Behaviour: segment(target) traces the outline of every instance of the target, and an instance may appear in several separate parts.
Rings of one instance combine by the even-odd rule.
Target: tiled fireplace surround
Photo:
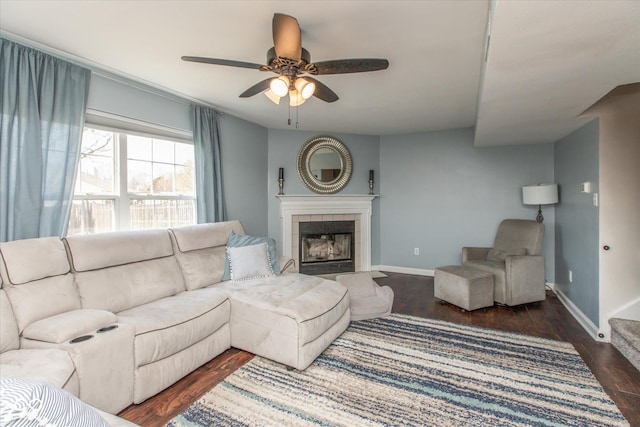
[[[309,221],[355,221],[355,260],[355,271],[371,271],[371,203],[374,197],[369,195],[347,195],[333,196],[321,195],[297,196],[279,195],[280,206],[283,255],[294,259],[299,267],[299,223]]]

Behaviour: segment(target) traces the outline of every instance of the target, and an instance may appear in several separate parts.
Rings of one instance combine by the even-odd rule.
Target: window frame
[[[128,173],[127,136],[131,135],[183,144],[194,145],[192,139],[186,139],[187,134],[191,138],[192,134],[156,125],[151,125],[131,119],[124,121],[114,119],[111,115],[93,112],[87,114],[84,129],[88,128],[114,133],[113,159],[114,193],[84,193],[76,194],[74,185],[73,201],[98,200],[112,200],[114,204],[112,231],[119,231],[132,230],[130,205],[133,200],[184,200],[193,201],[193,224],[197,224],[197,198],[195,164],[195,151],[194,153],[193,176],[193,195],[183,193],[167,194],[152,194],[129,192],[128,185]],[[76,234],[90,234],[82,231]],[[165,162],[155,162],[166,164]]]

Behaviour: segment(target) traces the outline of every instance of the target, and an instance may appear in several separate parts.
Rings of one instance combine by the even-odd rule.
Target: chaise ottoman
[[[304,370],[339,336],[346,330],[350,322],[350,298],[347,288],[337,282],[317,277],[294,273],[288,273],[276,277],[255,279],[236,283],[230,281],[222,282],[213,287],[227,289],[231,305],[231,346],[265,357],[299,370]]]
[[[440,299],[455,305],[469,311],[475,310],[480,308],[492,306],[494,303],[493,274],[469,267],[452,265],[436,268],[434,278],[434,296]]]

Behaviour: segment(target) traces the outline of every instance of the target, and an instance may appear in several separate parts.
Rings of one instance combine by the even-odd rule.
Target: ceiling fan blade
[[[314,96],[323,101],[330,103],[337,101],[339,98],[337,94],[332,90],[328,87],[319,81],[311,77],[305,76],[304,79],[311,81],[316,84],[316,88],[313,95]]]
[[[254,69],[261,69],[264,65],[258,64],[239,61],[211,58],[202,57],[186,56],[182,56],[181,59],[185,61],[211,64],[228,66],[245,68]]]
[[[385,59],[367,58],[361,58],[357,59],[345,59],[324,61],[310,64],[310,67],[317,69],[317,75],[354,73],[367,72],[387,69],[389,65],[389,61]]]
[[[293,17],[284,14],[276,13],[273,18],[272,24],[272,28],[274,45],[277,56],[299,61],[301,57],[301,31],[297,20]]]
[[[254,85],[243,92],[239,97],[243,98],[247,98],[253,96],[266,90],[269,89],[270,81],[271,83],[272,78],[268,79],[266,79]]]

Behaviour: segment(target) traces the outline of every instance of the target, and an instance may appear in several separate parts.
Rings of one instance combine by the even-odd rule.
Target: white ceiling
[[[284,102],[277,106],[262,95],[242,100],[238,94],[270,75],[256,70],[182,62],[183,55],[212,57],[258,63],[266,62],[266,51],[272,46],[271,21],[274,11],[297,17],[302,30],[303,46],[311,52],[312,61],[358,57],[388,58],[390,65],[387,71],[317,77],[341,97],[332,105],[313,98],[299,108],[300,129],[378,135],[410,133],[476,126],[476,146],[554,142],[585,123],[578,115],[616,86],[640,81],[640,1],[498,1],[492,3],[491,40],[485,68],[485,45],[490,1],[26,1],[0,0],[0,31],[9,37],[25,39],[82,61],[201,101],[229,113],[272,129],[287,128],[288,106]]]

